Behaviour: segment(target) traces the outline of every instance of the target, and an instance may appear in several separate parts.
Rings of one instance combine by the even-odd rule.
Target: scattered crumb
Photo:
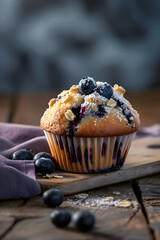
[[[42,177],[47,178],[55,178],[62,179],[64,177],[62,176],[61,176],[55,173],[53,174],[52,172],[51,174],[47,174]]]
[[[94,203],[91,204],[92,207],[96,207],[97,205]]]
[[[101,208],[110,207],[129,208],[139,207],[139,203],[137,201],[127,200],[122,200],[117,197],[108,196],[102,195],[97,194],[93,196],[86,193],[82,193],[75,195],[70,198],[66,199],[60,206],[61,207],[66,207],[70,206],[72,207],[77,206],[89,208],[96,207]],[[117,191],[112,192],[116,195],[118,195],[121,193]]]
[[[74,196],[78,199],[85,199],[89,197],[89,194],[84,193],[80,193],[82,194],[78,194]]]
[[[114,198],[110,196],[111,197],[102,198],[102,201],[105,202],[114,200]]]
[[[59,206],[62,207],[68,207],[69,205],[67,201],[65,201]]]
[[[131,207],[131,202],[130,202],[126,200],[123,200],[119,202],[116,204],[116,207],[120,207],[125,208]]]
[[[132,201],[132,206],[135,207],[139,207],[139,203],[136,201]]]
[[[120,195],[120,192],[118,191],[114,191],[113,194],[118,195]]]
[[[64,177],[62,176],[57,174],[53,174],[54,179],[55,178],[62,179]]]
[[[114,198],[110,196],[109,197],[103,196],[99,197],[101,196],[96,195],[93,197],[92,197],[85,193],[81,193],[76,195],[72,198],[67,199],[67,201],[70,206],[74,206],[79,205],[85,207],[85,206],[88,207],[103,207],[114,206],[121,200],[114,200]]]

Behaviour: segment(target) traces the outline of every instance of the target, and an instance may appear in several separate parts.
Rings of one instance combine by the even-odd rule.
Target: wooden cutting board
[[[50,179],[41,177],[37,177],[37,180],[41,187],[43,191],[53,187],[53,188],[57,188],[61,190],[65,195],[72,194],[92,189],[113,184],[130,180],[150,175],[155,174],[160,172],[160,137],[156,137],[152,138],[148,138],[139,140],[133,142],[124,166],[123,169],[116,171],[104,173],[88,174],[78,174],[70,173],[62,171],[56,173],[64,178],[60,179],[54,178]]]

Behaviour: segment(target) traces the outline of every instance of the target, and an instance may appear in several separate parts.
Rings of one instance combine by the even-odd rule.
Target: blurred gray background
[[[80,79],[87,75],[94,77],[98,81],[107,81],[112,84],[117,83],[130,90],[145,89],[160,86],[160,0],[61,0],[0,0],[0,93],[27,91],[45,91],[55,89],[67,89],[73,84],[77,84]]]

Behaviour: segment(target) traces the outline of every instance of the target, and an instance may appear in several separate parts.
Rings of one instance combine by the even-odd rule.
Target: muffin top
[[[80,80],[79,85],[73,85],[69,90],[65,90],[60,93],[57,98],[51,99],[49,103],[49,108],[45,112],[42,117],[40,123],[41,128],[48,132],[59,135],[75,136],[84,137],[101,137],[118,136],[132,133],[137,131],[140,127],[140,121],[138,112],[132,108],[132,106],[123,96],[125,93],[125,89],[122,87],[115,84],[113,88],[109,83],[105,82],[96,82],[92,77],[86,77]]]

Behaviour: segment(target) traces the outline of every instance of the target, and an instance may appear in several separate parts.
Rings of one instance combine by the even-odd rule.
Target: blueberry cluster
[[[106,82],[99,85],[97,89],[97,86],[96,81],[92,78],[87,76],[87,77],[81,79],[79,83],[79,89],[82,94],[87,95],[92,93],[96,91],[102,96],[108,99],[110,99],[112,97],[113,93],[113,89],[111,85]]]
[[[49,174],[53,172],[55,168],[54,160],[50,154],[46,152],[40,152],[36,154],[30,149],[19,149],[13,153],[12,158],[14,160],[34,160],[35,169],[37,173],[42,175]]]
[[[104,83],[102,83],[97,87],[96,81],[93,78],[89,77],[84,77],[86,78],[82,78],[79,83],[79,89],[82,94],[87,95],[96,91],[97,92],[102,96],[108,99],[108,100],[112,97],[113,97],[115,101],[116,99],[117,105],[120,109],[125,117],[127,118],[128,123],[134,126],[132,122],[133,122],[132,119],[133,116],[131,112],[128,107],[124,106],[126,105],[118,99],[114,97],[113,96],[113,89],[111,85],[106,82]],[[105,114],[105,110],[103,104],[102,104],[98,106],[98,111],[92,113],[93,117],[95,115],[98,117],[103,117]]]
[[[58,227],[60,228],[64,228],[65,227],[72,221],[74,227],[81,231],[88,231],[92,229],[95,223],[95,218],[92,212],[88,211],[78,211],[73,214],[73,217],[72,217],[70,212],[66,210],[61,210],[57,209],[51,213],[50,218],[53,224]],[[64,199],[64,195],[63,194],[60,190],[52,188],[48,190],[43,193],[43,200],[46,205],[50,207],[57,207],[62,203]]]
[[[66,210],[56,210],[51,213],[50,217],[53,224],[60,228],[66,227],[71,221],[71,218],[73,223],[73,224],[78,230],[83,231],[88,231],[92,229],[94,225],[95,221],[94,215],[91,212],[87,211],[79,211],[74,214],[72,218],[70,212]],[[36,154],[30,149],[19,149],[13,153],[12,158],[14,160],[34,160],[35,168],[37,173],[42,174],[49,174],[53,172],[55,168],[54,160],[50,154],[46,152],[40,152]],[[43,201],[47,206],[52,207],[58,207],[64,200],[64,196],[62,192],[60,190],[52,188],[48,190],[43,193]]]
[[[111,85],[105,82],[106,83],[101,83],[97,88],[97,84],[96,82],[93,78],[89,77],[84,77],[86,78],[82,78],[79,83],[79,89],[82,94],[87,95],[92,93],[95,92],[99,93],[102,96],[108,99],[109,99],[112,97],[113,93],[113,89]],[[73,136],[77,129],[77,125],[80,123],[81,119],[85,117],[85,108],[83,105],[82,109],[79,105],[79,107],[72,107],[72,111],[76,117],[75,118],[73,121],[69,121],[69,124],[66,130],[66,135],[69,136]],[[92,116],[95,116],[100,118],[104,117],[104,116],[106,113],[104,106],[104,104],[100,104],[97,106],[98,108],[97,112],[91,111]]]

